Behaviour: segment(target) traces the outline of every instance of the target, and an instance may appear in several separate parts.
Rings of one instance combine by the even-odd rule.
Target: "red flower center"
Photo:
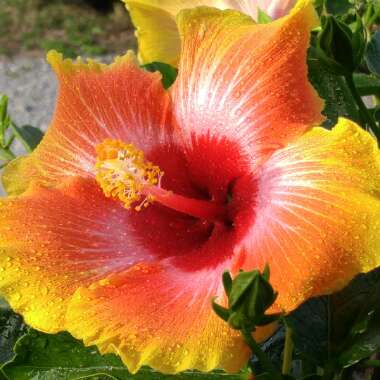
[[[173,144],[162,145],[149,152],[147,157],[133,145],[113,140],[107,140],[98,146],[97,180],[106,195],[121,200],[130,212],[129,220],[138,241],[151,252],[160,257],[169,257],[176,260],[181,267],[190,269],[217,264],[232,255],[233,249],[247,231],[254,219],[253,201],[256,189],[254,177],[250,172],[247,159],[243,158],[236,146],[227,140],[214,141],[209,137],[193,140],[191,147],[185,149]]]

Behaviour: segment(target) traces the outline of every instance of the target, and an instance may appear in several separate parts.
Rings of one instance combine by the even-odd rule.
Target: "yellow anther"
[[[145,160],[144,153],[132,144],[127,144],[119,140],[107,139],[96,147],[97,155],[97,160],[95,165],[96,175],[96,179],[106,196],[122,200],[126,208],[130,209],[134,203],[139,202],[135,209],[139,211],[153,202],[154,197],[143,192],[144,188],[149,186],[160,185],[160,181],[163,174],[160,170],[160,168]]]

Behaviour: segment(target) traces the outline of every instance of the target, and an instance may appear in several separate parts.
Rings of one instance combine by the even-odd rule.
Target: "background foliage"
[[[41,55],[41,52],[52,49],[60,50],[66,57],[74,57],[78,55],[92,56],[110,53],[122,53],[128,48],[135,47],[135,42],[131,23],[123,5],[120,1],[100,0],[0,0],[0,55],[6,55],[10,56],[16,54]]]

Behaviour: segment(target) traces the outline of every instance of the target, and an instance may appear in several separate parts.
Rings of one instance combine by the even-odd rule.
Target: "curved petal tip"
[[[60,53],[55,50],[50,50],[47,54],[46,58],[48,62],[56,73],[64,72],[65,74],[74,73],[80,71],[95,71],[102,72],[114,67],[116,65],[126,63],[130,63],[138,65],[138,63],[134,52],[130,50],[126,52],[126,54],[122,56],[117,56],[111,64],[107,64],[97,61],[93,59],[87,59],[85,62],[80,56],[73,60],[69,58],[64,58],[62,53]]]

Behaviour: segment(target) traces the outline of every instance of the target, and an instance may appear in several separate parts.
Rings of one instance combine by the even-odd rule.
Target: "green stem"
[[[15,135],[12,135],[9,139],[5,146],[4,147],[5,149],[10,150],[10,148],[14,141],[16,137]]]
[[[258,359],[261,364],[266,371],[270,373],[273,379],[274,380],[282,380],[282,376],[279,374],[277,370],[268,358],[266,354],[262,351],[260,347],[257,343],[252,336],[252,333],[247,329],[243,329],[242,328],[241,333],[245,341],[250,348],[252,352]]]
[[[362,366],[365,367],[380,367],[380,360],[370,360],[372,359],[368,360],[362,363]]]
[[[373,10],[372,5],[373,4],[369,4],[363,16],[364,25],[365,23],[366,25],[371,17],[371,14]]]
[[[374,134],[380,143],[380,130],[375,121],[372,115],[367,108],[364,103],[356,88],[352,74],[347,74],[345,77],[346,82],[357,105],[359,109],[362,124]]]
[[[373,15],[366,21],[366,24],[365,22],[367,28],[370,28],[375,22],[378,17],[379,17],[380,11],[375,11]],[[370,33],[367,34],[370,35]]]
[[[293,333],[292,329],[287,326],[286,327],[285,340],[285,344],[283,358],[282,373],[285,375],[289,374],[291,369],[294,346],[294,345],[292,337]]]
[[[0,159],[7,160],[5,161],[10,161],[16,158],[16,157],[9,149],[1,148],[0,146]]]

